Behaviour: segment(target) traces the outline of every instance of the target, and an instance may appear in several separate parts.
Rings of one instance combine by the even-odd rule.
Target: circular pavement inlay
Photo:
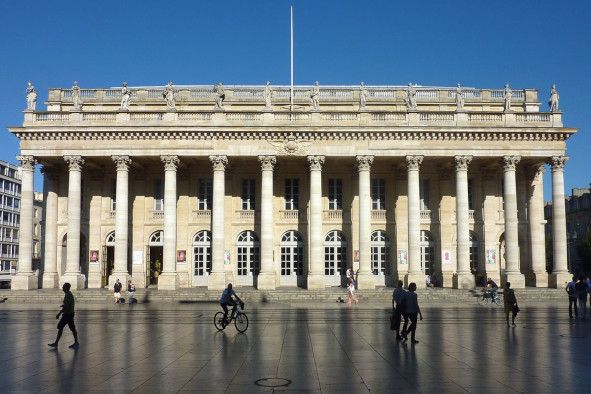
[[[290,385],[291,384],[291,380],[283,378],[263,378],[259,379],[254,382],[257,386],[266,387],[286,387]]]

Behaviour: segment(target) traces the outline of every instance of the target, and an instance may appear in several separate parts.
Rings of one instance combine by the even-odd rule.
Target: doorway
[[[147,250],[147,261],[149,262],[149,266],[146,273],[147,277],[147,284],[154,286],[158,284],[158,278],[162,272],[163,256],[163,232],[164,231],[160,230],[155,232],[150,236],[149,243]]]

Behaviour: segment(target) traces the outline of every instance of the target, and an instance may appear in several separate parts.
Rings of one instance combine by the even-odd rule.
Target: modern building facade
[[[19,252],[19,238],[21,183],[21,171],[19,167],[4,161],[0,161],[0,281],[6,284],[11,281],[13,275],[16,271]]]
[[[43,287],[53,287],[68,280],[75,288],[98,287],[131,277],[139,287],[155,284],[161,289],[201,286],[220,290],[227,282],[266,289],[293,285],[314,289],[341,285],[347,266],[358,270],[358,287],[367,289],[390,284],[398,278],[424,286],[426,275],[431,275],[444,286],[464,288],[475,286],[474,273],[512,282],[513,287],[558,285],[568,277],[563,182],[566,141],[577,130],[564,127],[556,104],[550,112],[541,112],[537,90],[375,86],[296,86],[292,93],[287,86],[169,86],[104,89],[49,89],[46,111],[37,111],[31,102],[22,126],[9,128],[19,139],[23,172],[22,220],[31,221],[33,168],[41,163],[44,179],[45,222]],[[552,167],[554,210],[554,272],[546,273],[542,175],[546,162]],[[31,264],[25,253],[19,262],[18,288],[34,288]],[[33,247],[29,235],[20,239],[21,250]]]

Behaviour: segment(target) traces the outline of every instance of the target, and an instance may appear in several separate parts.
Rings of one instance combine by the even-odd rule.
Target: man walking
[[[135,286],[130,279],[128,282],[127,288],[128,300],[129,304],[132,304],[134,299],[135,291],[136,291]]]
[[[73,348],[77,348],[79,345],[77,331],[74,322],[74,309],[75,301],[73,295],[70,291],[71,285],[67,282],[63,285],[62,289],[65,294],[61,308],[61,311],[56,315],[56,319],[59,319],[61,314],[61,318],[57,326],[58,331],[56,341],[47,345],[51,347],[57,348],[58,344],[63,332],[64,327],[68,325],[74,337],[74,343],[68,347]]]
[[[405,296],[404,300],[405,320],[405,326],[406,328],[407,318],[411,321],[411,323],[407,330],[403,329],[402,337],[406,342],[409,332],[411,335],[411,343],[416,344],[420,342],[415,339],[415,335],[417,324],[417,317],[419,317],[422,322],[423,318],[418,302],[418,297],[415,291],[417,287],[415,282],[411,282],[408,287],[408,291]]]
[[[510,326],[509,321],[509,314],[512,313],[512,318],[511,325],[516,328],[515,319],[519,311],[519,306],[518,308],[516,297],[513,289],[510,288],[510,282],[506,282],[504,288],[504,310],[506,319],[506,323],[508,327]]]
[[[574,317],[577,318],[578,314],[577,301],[575,293],[576,278],[577,277],[573,276],[572,281],[568,282],[565,289],[568,295],[569,305],[569,318],[572,319],[573,317],[573,307],[574,309]]]
[[[588,288],[583,276],[580,276],[578,280],[575,285],[575,294],[577,298],[577,303],[582,321],[586,320],[586,314],[587,292]]]
[[[405,315],[404,307],[406,292],[403,287],[403,281],[399,280],[397,284],[397,288],[394,290],[393,295],[392,303],[393,309],[393,317],[391,327],[396,333],[396,338],[398,341],[403,339],[400,333],[400,327],[402,316]],[[407,319],[405,316],[405,326],[406,328]]]
[[[122,285],[119,280],[120,279],[116,279],[116,281],[114,285],[114,297],[115,303],[119,303],[121,298],[121,293]]]

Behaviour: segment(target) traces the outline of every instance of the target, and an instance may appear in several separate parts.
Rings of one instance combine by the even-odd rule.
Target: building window
[[[162,211],[164,202],[163,196],[164,192],[163,187],[163,183],[161,179],[155,179],[154,182],[154,210],[157,211]]]
[[[258,274],[260,267],[259,262],[260,264],[259,239],[253,231],[245,231],[240,233],[237,240],[237,273],[239,276],[254,275]]]
[[[469,210],[474,210],[474,202],[473,185],[473,181],[474,180],[470,179],[468,181],[467,187],[468,185],[468,200]]]
[[[329,210],[342,210],[342,179],[329,179],[328,186]]]
[[[371,183],[371,187],[372,209],[375,210],[385,210],[385,179],[372,179]]]
[[[430,210],[430,183],[428,179],[424,179],[420,181],[420,209],[423,210]]]
[[[285,233],[282,237],[280,245],[281,249],[281,275],[286,276],[294,274],[299,275],[303,275],[303,246],[304,244],[302,239],[298,232],[292,230]]]
[[[256,210],[255,189],[255,185],[256,179],[242,179],[242,210]]]
[[[285,179],[285,210],[299,210],[299,179]]]
[[[346,268],[346,253],[347,245],[345,237],[341,231],[334,230],[329,232],[325,238],[324,249],[325,259],[325,275],[330,276],[339,274],[345,274]]]
[[[372,233],[371,238],[371,258],[372,270],[374,275],[383,274],[389,274],[389,263],[390,243],[389,239],[384,231],[379,230]]]
[[[194,273],[195,276],[203,276],[207,274],[211,273],[212,268],[211,251],[211,235],[209,231],[200,231],[194,236],[192,247],[193,245]]]
[[[478,271],[479,265],[479,249],[478,244],[479,246],[478,240],[474,232],[470,231],[469,238],[470,246],[469,251],[470,267],[473,272]]]
[[[212,179],[199,179],[198,190],[198,210],[211,210],[212,206],[213,190],[212,183]]]
[[[420,234],[420,250],[421,264],[423,271],[427,275],[432,275],[434,272],[434,248],[435,244],[434,240],[432,236],[428,231],[422,230]]]

